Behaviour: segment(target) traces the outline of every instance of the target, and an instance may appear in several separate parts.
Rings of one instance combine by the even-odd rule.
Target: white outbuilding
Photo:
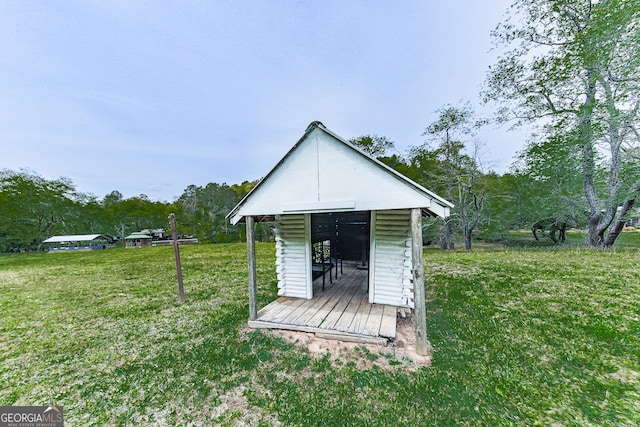
[[[301,138],[284,157],[228,215],[232,223],[246,222],[249,259],[250,321],[260,327],[255,292],[255,255],[253,229],[255,221],[275,221],[276,255],[279,294],[282,298],[312,300],[324,297],[325,281],[341,280],[338,275],[343,263],[365,273],[363,285],[370,313],[379,306],[416,308],[417,335],[425,335],[419,324],[424,308],[421,217],[426,216],[447,217],[453,205],[447,201],[357,148],[316,121],[310,124]],[[316,275],[322,275],[322,289],[313,286]],[[322,327],[305,325],[307,329]],[[289,315],[285,321],[296,320]]]
[[[63,235],[53,236],[43,241],[50,253],[58,252],[71,251],[101,250],[114,247],[111,240],[107,236],[100,234],[86,234],[82,235]]]

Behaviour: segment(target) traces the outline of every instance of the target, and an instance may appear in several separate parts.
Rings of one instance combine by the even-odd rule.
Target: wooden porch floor
[[[298,298],[281,297],[259,310],[257,320],[248,322],[248,327],[294,330],[315,333],[320,336],[339,339],[355,338],[360,341],[384,343],[390,338],[395,338],[397,309],[395,306],[368,303],[367,272],[344,262],[344,274],[338,273],[338,280],[334,279],[330,285],[328,273],[325,278],[325,291],[322,291],[322,277],[314,279],[314,298],[310,300]]]

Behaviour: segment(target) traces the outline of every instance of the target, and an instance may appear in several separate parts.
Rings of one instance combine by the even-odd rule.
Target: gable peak
[[[326,128],[322,122],[320,121],[312,121],[308,126],[306,130],[306,134],[307,133],[313,130],[314,128],[319,127],[326,129]]]

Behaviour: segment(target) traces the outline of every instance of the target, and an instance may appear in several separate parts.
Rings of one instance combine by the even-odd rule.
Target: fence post
[[[171,213],[169,217],[172,235],[174,251],[175,256],[177,273],[178,281],[178,285],[180,301],[184,302],[185,298],[184,293],[182,273],[179,248],[177,235],[175,214]]]

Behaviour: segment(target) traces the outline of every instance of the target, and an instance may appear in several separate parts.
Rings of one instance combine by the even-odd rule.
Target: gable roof
[[[135,232],[125,237],[125,240],[140,239],[152,239],[152,236],[148,234],[140,232]]]
[[[72,242],[76,242],[91,241],[96,239],[100,237],[106,239],[105,235],[99,234],[90,234],[86,235],[73,235],[53,236],[43,241],[43,243],[53,243]]]
[[[246,216],[269,216],[282,214],[422,208],[424,213],[435,216],[447,217],[452,204],[359,149],[329,130],[319,121],[310,124],[301,138],[283,158],[227,216],[234,225]]]

